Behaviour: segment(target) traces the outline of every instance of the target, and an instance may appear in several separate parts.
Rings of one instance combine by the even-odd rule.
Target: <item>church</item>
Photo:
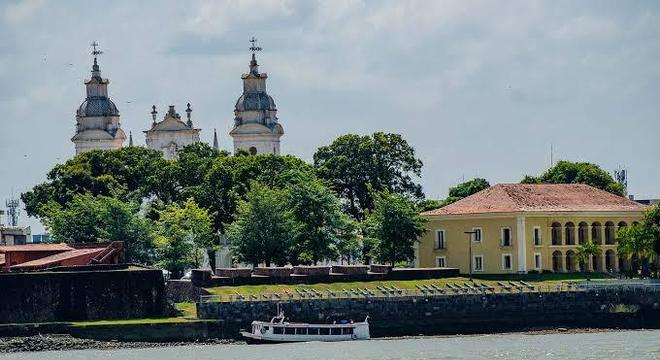
[[[255,45],[257,40],[253,37],[250,41],[252,45],[249,49],[252,53],[248,73],[241,76],[243,83],[243,92],[236,102],[234,112],[234,125],[229,134],[232,138],[234,152],[245,151],[251,154],[280,154],[280,139],[285,132],[278,120],[274,99],[266,92],[267,73],[260,73],[255,53],[263,49]],[[108,95],[109,80],[101,78],[98,55],[104,53],[98,49],[98,44],[94,41],[92,54],[94,58],[91,79],[85,82],[87,96],[76,112],[76,132],[71,140],[75,145],[76,155],[90,150],[107,150],[118,149],[124,146],[126,135],[121,127],[119,110]],[[144,131],[146,147],[161,151],[165,159],[176,159],[178,151],[189,145],[200,142],[201,129],[193,127],[191,106],[189,102],[185,110],[186,120],[182,120],[174,105],[170,105],[162,120],[158,121],[158,113],[155,105],[152,106],[150,128]],[[217,134],[214,129],[213,147],[219,149]],[[132,134],[128,146],[133,146]]]

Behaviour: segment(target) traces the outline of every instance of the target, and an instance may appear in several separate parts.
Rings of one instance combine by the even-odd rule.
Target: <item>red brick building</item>
[[[75,266],[101,264],[116,264],[124,261],[124,246],[123,242],[111,242],[109,243],[77,244],[36,244],[5,246],[0,246],[0,271],[4,272],[15,271],[36,271],[49,269],[64,266]]]

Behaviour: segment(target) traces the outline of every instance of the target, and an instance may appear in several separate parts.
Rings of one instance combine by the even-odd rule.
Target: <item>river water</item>
[[[77,360],[81,359],[104,360],[108,359],[147,360],[220,360],[241,359],[286,360],[309,359],[317,360],[328,359],[572,359],[660,359],[660,330],[639,330],[606,332],[535,334],[508,334],[442,337],[427,337],[333,343],[310,343],[267,345],[208,345],[142,349],[110,350],[89,350],[56,352],[24,353],[0,355],[0,359],[33,360]]]

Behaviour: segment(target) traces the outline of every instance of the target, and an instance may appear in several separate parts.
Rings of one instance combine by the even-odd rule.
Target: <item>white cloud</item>
[[[293,0],[227,0],[223,1],[203,0],[199,6],[196,13],[188,23],[188,28],[191,32],[208,35],[221,35],[237,23],[249,21],[264,20],[291,16],[294,12],[294,4]]]
[[[44,4],[44,0],[20,0],[19,2],[13,3],[7,5],[4,12],[4,16],[7,21],[14,24],[22,22],[27,19],[31,17]]]
[[[561,40],[574,41],[588,39],[598,39],[611,40],[617,36],[620,30],[614,20],[605,18],[590,16],[579,16],[569,19],[558,28],[551,32],[550,35],[553,39],[563,41]]]

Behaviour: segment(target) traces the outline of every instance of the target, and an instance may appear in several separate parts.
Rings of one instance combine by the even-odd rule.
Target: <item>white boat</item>
[[[368,340],[370,337],[368,317],[362,322],[355,322],[349,321],[330,324],[316,324],[287,322],[282,312],[277,316],[272,318],[270,322],[262,321],[253,321],[251,325],[251,331],[242,331],[241,334],[246,339],[248,343],[277,343],[298,342],[321,341],[326,342]]]

